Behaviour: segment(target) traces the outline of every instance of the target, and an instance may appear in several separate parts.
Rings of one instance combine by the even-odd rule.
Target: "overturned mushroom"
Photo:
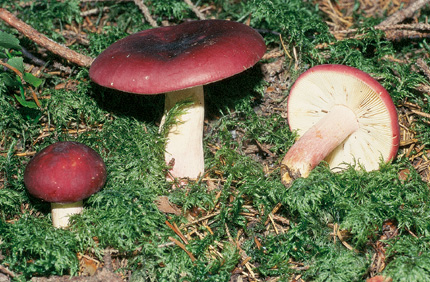
[[[324,159],[332,169],[337,170],[341,169],[344,163],[349,164],[359,163],[368,171],[378,169],[381,160],[387,162],[395,157],[399,146],[399,127],[396,109],[388,92],[374,79],[367,74],[355,68],[343,65],[319,65],[308,70],[299,77],[292,87],[288,99],[288,120],[291,130],[296,130],[300,138],[289,150],[283,159],[281,165],[281,176],[283,184],[288,187],[295,178],[308,176],[311,170]]]

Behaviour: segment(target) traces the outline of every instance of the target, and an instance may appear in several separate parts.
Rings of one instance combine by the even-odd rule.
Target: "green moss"
[[[86,69],[76,69],[67,78],[43,74],[42,96],[46,96],[42,110],[29,108],[18,103],[14,96],[17,87],[0,80],[0,199],[0,247],[2,264],[18,274],[18,280],[27,280],[33,276],[77,274],[79,266],[76,253],[83,252],[102,260],[104,248],[116,248],[118,257],[128,262],[120,271],[133,273],[131,281],[229,281],[236,266],[242,262],[241,251],[245,252],[260,279],[278,278],[287,282],[294,273],[309,281],[363,281],[367,276],[374,250],[372,246],[381,237],[383,224],[388,220],[396,224],[398,235],[387,241],[386,268],[383,273],[396,281],[429,280],[428,238],[430,231],[428,186],[405,159],[399,159],[372,172],[350,169],[334,174],[323,164],[317,167],[307,179],[299,179],[287,190],[279,180],[279,161],[294,142],[295,134],[289,130],[286,120],[279,114],[260,115],[256,110],[265,97],[264,88],[268,86],[258,65],[229,79],[205,86],[207,129],[204,139],[206,172],[214,183],[210,188],[206,181],[201,181],[173,191],[165,179],[164,138],[157,130],[163,111],[163,95],[147,97],[106,89],[91,83]],[[383,33],[371,28],[382,19],[364,17],[357,8],[353,16],[361,37],[337,41],[329,32],[325,17],[311,0],[269,1],[194,1],[203,6],[214,5],[215,9],[208,11],[219,18],[246,21],[249,17],[251,25],[261,31],[270,48],[281,47],[279,35],[283,38],[288,52],[297,51],[297,63],[286,56],[285,65],[290,73],[288,85],[302,72],[311,66],[326,63],[348,64],[368,72],[385,86],[398,106],[406,100],[417,105],[423,113],[430,113],[428,96],[416,87],[429,84],[427,79],[414,63],[429,49],[425,38],[392,42],[386,40]],[[30,197],[23,186],[23,171],[31,156],[16,156],[16,152],[35,152],[59,140],[75,140],[91,146],[104,158],[108,171],[108,179],[105,188],[85,201],[85,213],[73,217],[70,230],[57,230],[51,227],[49,204]],[[105,14],[111,25],[103,27],[101,34],[89,34],[90,46],[77,45],[71,46],[95,57],[109,45],[130,33],[150,27],[133,2],[101,2],[86,4],[75,1],[45,1],[23,5],[0,1],[3,7],[14,8],[19,16],[55,40],[65,41],[59,30],[66,24],[81,22],[80,9],[109,6]],[[187,213],[195,208],[205,214],[215,211],[209,222],[213,235],[205,227],[195,226],[206,237],[193,236],[186,248],[196,257],[195,261],[177,245],[166,245],[176,234],[165,224],[165,220],[178,225],[188,222]],[[172,24],[196,18],[182,0],[149,2],[151,11],[158,23],[167,18]],[[267,229],[268,214],[279,202],[282,206],[277,213],[291,223],[279,234]],[[427,151],[430,130],[426,117],[415,116],[414,127],[419,141]],[[165,214],[158,210],[154,200],[163,195],[181,208],[182,215]],[[248,155],[243,148],[257,142],[270,147],[271,157]],[[336,224],[349,235],[345,240],[354,250],[348,249],[338,240],[334,243],[332,224]],[[55,90],[54,85],[67,80],[74,81],[75,87]],[[407,180],[400,180],[398,175],[404,168],[412,171]],[[33,51],[35,45],[23,38],[20,43]],[[232,242],[238,236],[242,239],[240,251]],[[265,170],[261,159],[270,165],[270,172]],[[2,23],[2,29],[17,34]],[[251,210],[255,213],[253,218],[246,216]],[[49,125],[54,131],[42,131]],[[429,13],[422,10],[422,20]],[[213,256],[213,248],[220,252]],[[86,129],[72,134],[77,129]]]

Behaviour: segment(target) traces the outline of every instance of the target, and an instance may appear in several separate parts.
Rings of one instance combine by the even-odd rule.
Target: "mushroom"
[[[253,66],[265,53],[266,47],[261,35],[253,29],[241,23],[222,20],[204,20],[187,22],[176,26],[161,27],[142,31],[128,36],[111,45],[98,56],[91,65],[89,74],[92,80],[102,86],[136,94],[158,94],[165,93],[165,112],[159,129],[163,128],[167,114],[178,102],[189,101],[182,109],[184,113],[176,117],[175,121],[169,129],[166,137],[165,158],[166,163],[172,166],[166,179],[171,180],[175,178],[191,178],[195,179],[204,174],[204,160],[202,139],[203,133],[204,111],[204,96],[203,85],[224,79],[239,73]]]
[[[338,171],[344,168],[346,164],[360,164],[366,171],[377,170],[381,161],[387,162],[395,158],[399,145],[399,127],[396,109],[388,92],[374,79],[363,71],[344,65],[327,64],[313,67],[301,74],[292,87],[288,99],[288,122],[291,130],[296,130],[299,137],[298,141],[289,149],[281,163],[281,178],[284,185],[289,187],[293,180],[299,177],[307,177],[312,169],[324,159],[333,171]]]
[[[52,221],[54,227],[61,228],[66,228],[69,224],[69,216],[81,213],[83,209],[83,199],[87,198],[101,189],[105,183],[106,179],[106,167],[101,157],[91,148],[83,144],[75,142],[66,141],[52,144],[42,150],[33,157],[29,162],[24,172],[24,183],[29,193],[35,197],[51,203]]]

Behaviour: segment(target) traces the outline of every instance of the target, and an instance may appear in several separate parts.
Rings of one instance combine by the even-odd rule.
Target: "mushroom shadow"
[[[257,65],[241,73],[221,81],[212,83],[204,86],[205,90],[205,117],[210,120],[215,119],[219,116],[220,112],[224,112],[228,109],[234,109],[236,105],[248,97],[250,97],[257,106],[261,101],[261,94],[256,92],[255,89],[261,82],[264,76],[258,63]],[[142,95],[124,92],[100,86],[95,83],[91,83],[93,96],[99,107],[108,112],[112,112],[121,117],[131,117],[141,122],[153,123],[159,125],[164,112],[165,94],[151,95]]]
[[[206,111],[205,116],[210,120],[215,119],[219,116],[220,112],[224,112],[228,109],[233,109],[245,99],[252,99],[252,106],[254,107],[261,103],[262,98],[261,94],[256,91],[257,86],[261,84],[263,79],[263,74],[260,65],[256,64],[255,66],[243,72],[229,78],[205,86],[205,107]]]
[[[93,96],[99,107],[106,111],[111,112],[120,117],[131,117],[141,122],[154,123],[159,123],[164,110],[164,95],[142,95],[124,92],[118,90],[102,87],[95,83],[91,83],[92,88],[94,93]]]

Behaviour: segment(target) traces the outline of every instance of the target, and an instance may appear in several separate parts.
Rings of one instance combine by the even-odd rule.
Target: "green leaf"
[[[35,87],[36,87],[40,86],[43,81],[42,79],[36,77],[30,73],[24,73],[23,76],[24,80],[28,83]]]
[[[19,86],[21,84],[16,80],[16,76],[14,75],[10,75],[13,73],[7,73],[5,72],[0,74],[0,80],[2,80],[5,85],[9,87]]]
[[[15,97],[20,104],[25,107],[34,109],[38,109],[38,108],[37,104],[33,101],[26,101],[25,98],[19,95],[15,94]]]
[[[7,63],[13,67],[14,67],[20,71],[22,73],[24,73],[24,69],[23,58],[21,57],[13,57],[9,59]]]
[[[0,46],[5,48],[8,49],[12,49],[21,50],[21,46],[19,44],[19,40],[14,36],[5,32],[0,31]]]

